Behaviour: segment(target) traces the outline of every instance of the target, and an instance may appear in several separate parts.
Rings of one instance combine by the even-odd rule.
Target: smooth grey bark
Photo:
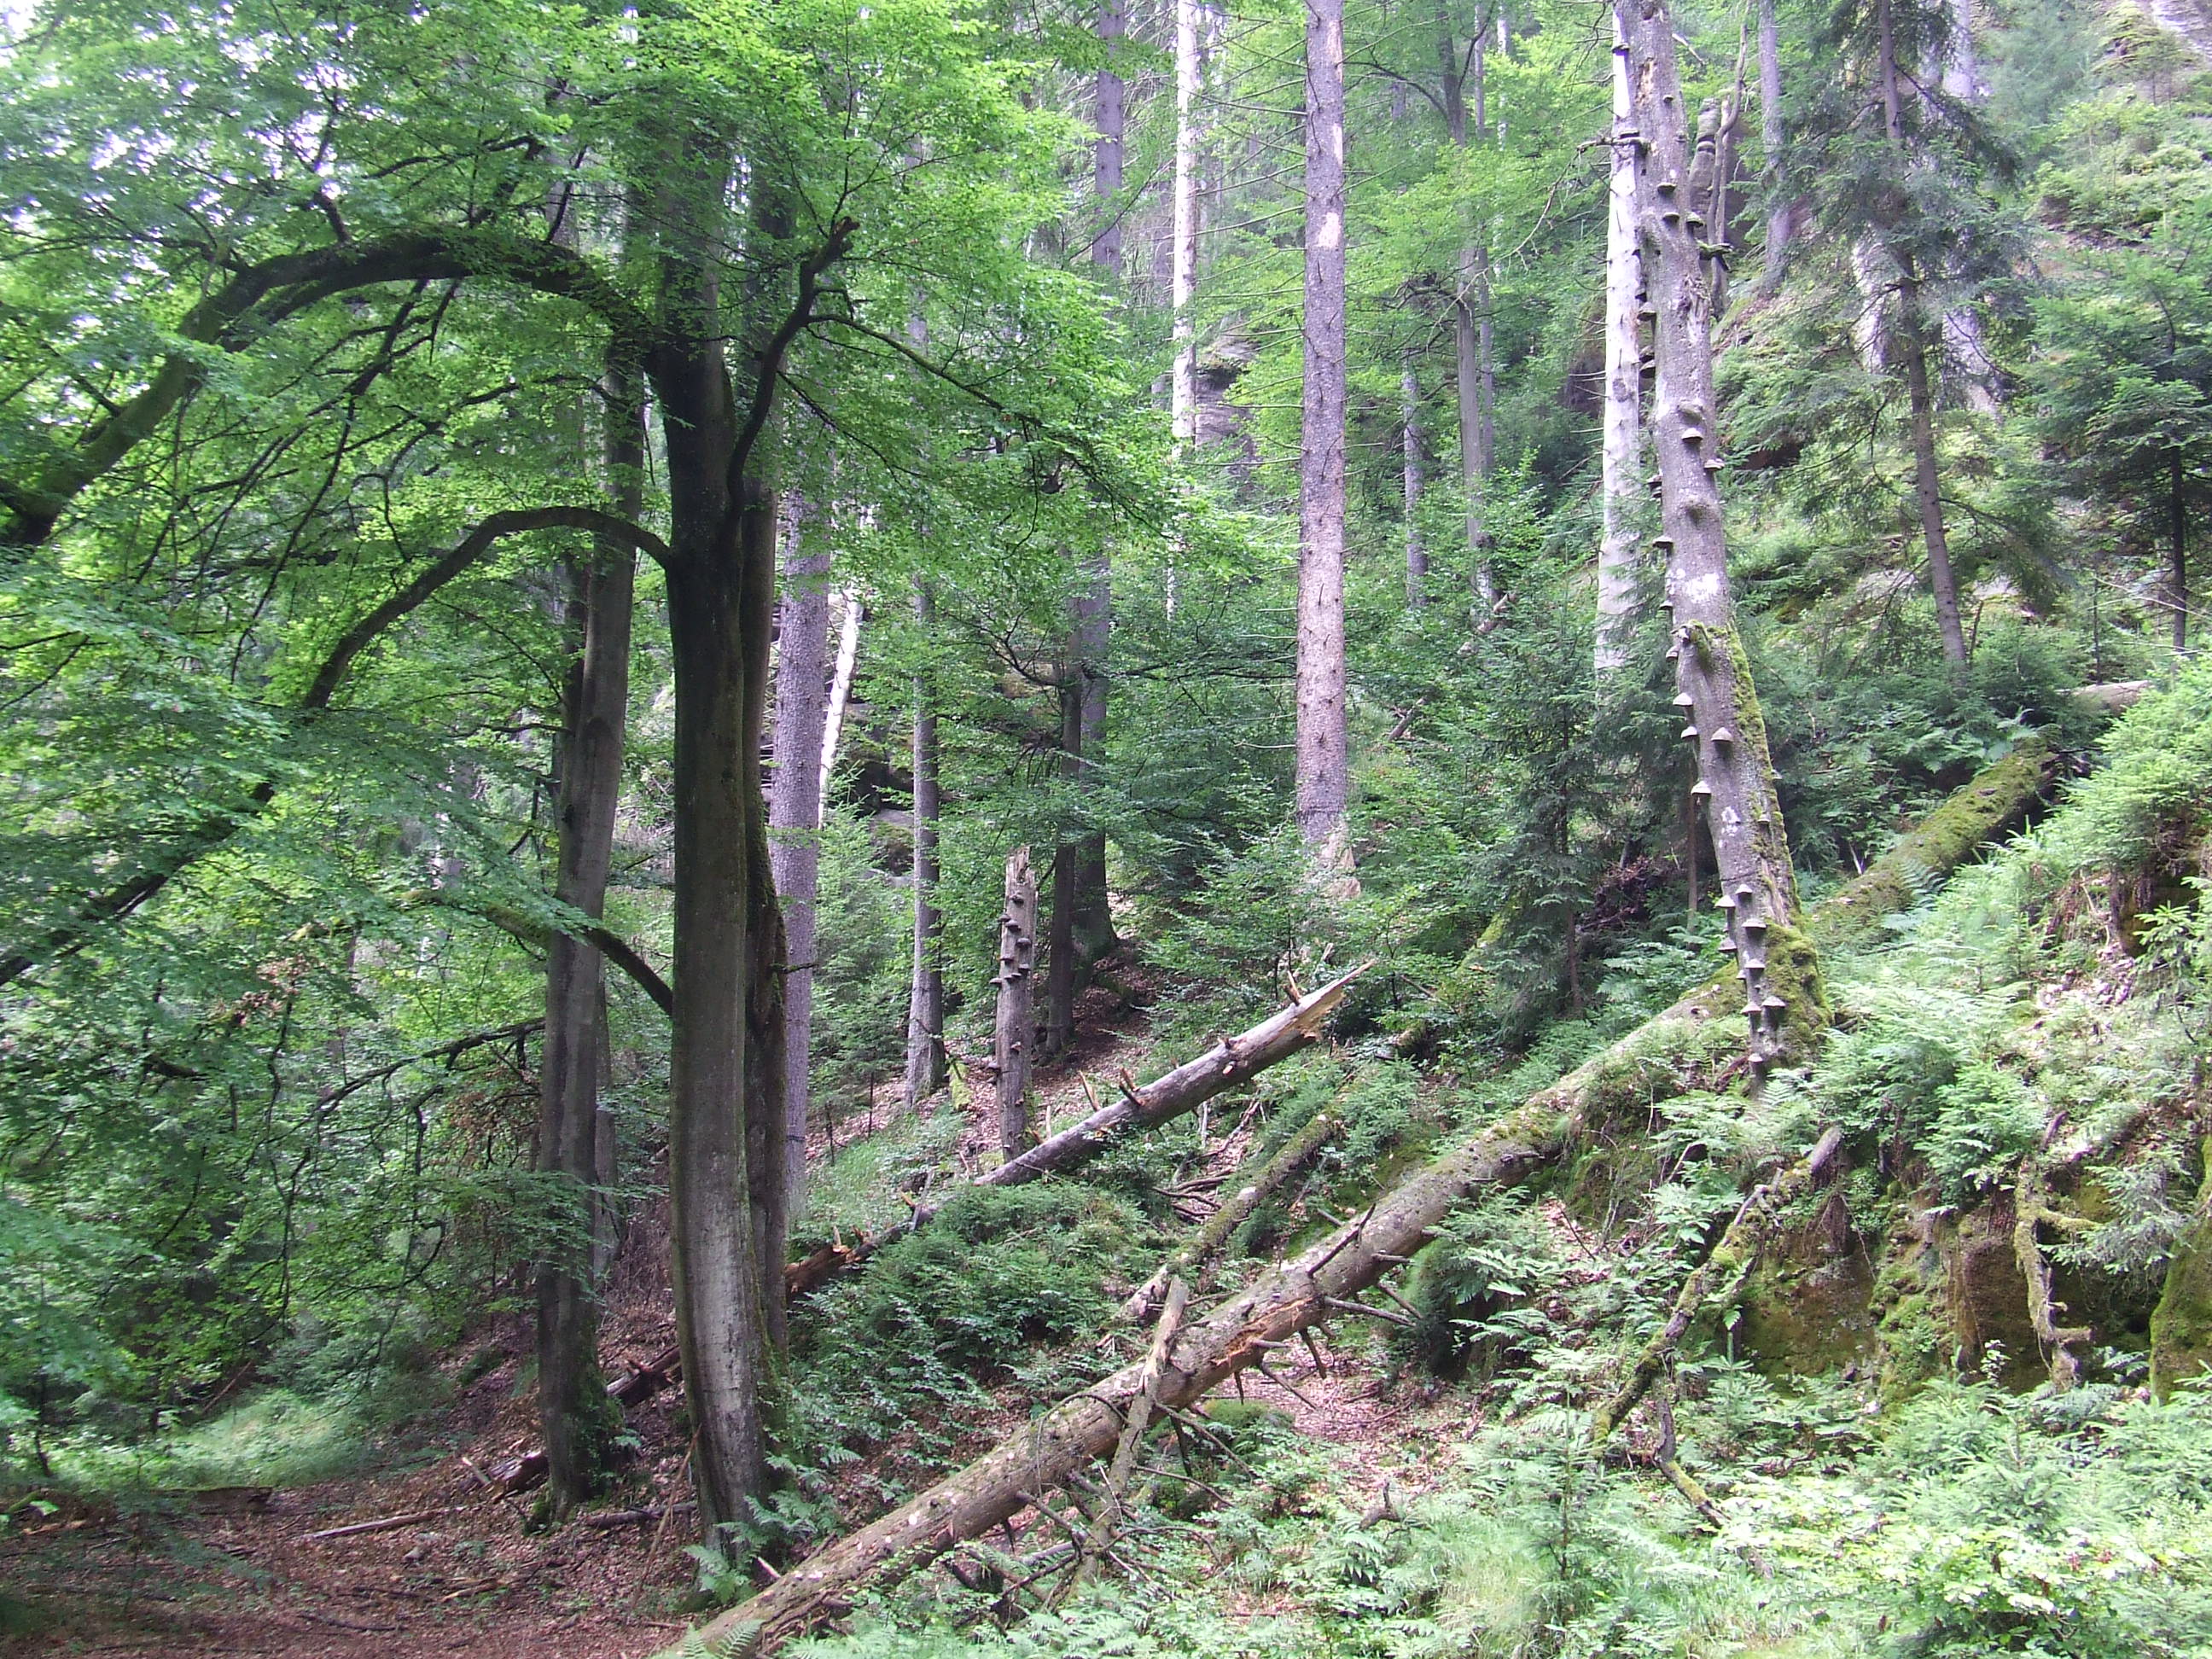
[[[1613,131],[1608,176],[1604,319],[1604,395],[1601,462],[1601,537],[1597,574],[1595,667],[1601,690],[1629,661],[1639,562],[1636,526],[1642,446],[1640,309],[1643,285],[1635,217],[1639,147],[1631,102],[1627,47],[1615,21],[1612,80]]]
[[[1905,362],[1915,476],[1915,494],[1944,653],[1955,672],[1963,672],[1969,659],[1955,574],[1950,557],[1940,490],[1940,471],[1936,445],[1934,399],[1928,362],[1929,345],[1917,266],[1908,248],[1895,241],[1889,251],[1895,268],[1898,315],[1896,349]],[[1911,165],[1905,128],[1891,0],[1875,0],[1878,50],[1877,68],[1887,140],[1900,169]]]
[[[1034,1038],[1034,975],[1038,901],[1029,847],[1020,846],[1010,852],[1006,866],[1003,908],[1000,925],[994,1058],[999,1139],[1003,1158],[1009,1162],[1020,1155],[1028,1144],[1027,1099]]]
[[[1300,469],[1300,544],[1296,673],[1296,814],[1300,834],[1322,868],[1343,874],[1351,865],[1344,822],[1349,792],[1344,612],[1346,372],[1343,0],[1308,0],[1306,12],[1304,362]]]
[[[769,853],[761,761],[775,585],[775,491],[760,458],[788,346],[813,317],[823,273],[842,258],[854,227],[842,221],[791,270],[762,274],[746,319],[725,314],[718,251],[725,245],[730,156],[718,135],[699,132],[674,156],[655,218],[663,243],[657,287],[659,338],[650,362],[662,424],[672,526],[666,584],[674,684],[674,1006],[672,1023],[669,1139],[672,1274],[688,1407],[696,1437],[690,1464],[703,1527],[746,1520],[766,1479],[763,1397],[771,1374],[768,1353],[782,1337],[781,1266],[785,1252],[781,986],[785,954]],[[767,246],[787,245],[797,229],[766,180],[756,180],[752,210]],[[743,366],[744,404],[730,372],[733,356]]]
[[[1097,31],[1104,58],[1095,79],[1095,122],[1098,136],[1094,147],[1093,196],[1101,219],[1091,247],[1092,261],[1110,283],[1118,282],[1121,266],[1123,240],[1122,217],[1116,198],[1123,185],[1126,118],[1126,86],[1115,67],[1119,41],[1127,37],[1128,17],[1127,0],[1103,0]]]
[[[1428,557],[1419,515],[1425,485],[1425,459],[1420,421],[1420,390],[1416,368],[1409,352],[1401,371],[1402,490],[1407,603],[1417,610],[1425,604]]]
[[[1760,1071],[1793,1046],[1793,1035],[1821,1017],[1817,954],[1800,927],[1793,872],[1765,736],[1729,592],[1712,368],[1711,243],[1690,191],[1693,161],[1678,76],[1673,27],[1665,0],[1622,0],[1615,9],[1628,46],[1632,104],[1645,157],[1637,205],[1647,289],[1652,305],[1657,378],[1650,428],[1660,477],[1662,532],[1655,547],[1667,560],[1666,597],[1684,740],[1692,744],[1697,775],[1692,798],[1702,807],[1715,858],[1717,897],[1744,994],[1752,1066]]]
[[[804,1191],[810,1103],[809,1075],[819,860],[823,739],[829,695],[830,548],[811,505],[796,491],[786,497],[782,593],[780,609],[769,817],[772,866],[791,960],[784,981],[784,1046],[787,1062],[781,1128],[788,1206],[795,1209]]]
[[[945,1060],[943,1037],[945,1012],[940,944],[941,919],[934,901],[939,877],[938,833],[941,806],[938,771],[937,720],[927,675],[917,672],[912,684],[913,708],[911,733],[913,927],[904,1088],[905,1105],[915,1111],[945,1085]],[[927,639],[933,628],[933,599],[927,578],[916,582],[912,605],[919,633]]]
[[[603,1194],[612,1176],[612,1130],[599,1102],[609,1061],[603,961],[598,949],[565,933],[554,933],[547,949],[545,1036],[540,1060],[540,1121],[535,1167],[571,1186],[580,1195],[590,1243],[540,1264],[536,1276],[538,1404],[552,1511],[559,1517],[593,1494],[601,1482],[620,1412],[611,1410],[597,1362],[598,1316],[595,1257],[608,1225]],[[628,707],[635,552],[626,544],[596,536],[589,559],[570,568],[576,648],[567,675],[558,764],[556,897],[597,921],[603,916],[621,787]],[[642,507],[642,389],[634,368],[623,367],[607,377],[604,444],[615,512],[634,520]]]

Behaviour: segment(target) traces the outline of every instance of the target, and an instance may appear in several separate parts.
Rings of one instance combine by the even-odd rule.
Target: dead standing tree
[[[1637,220],[1657,371],[1649,424],[1662,508],[1662,533],[1652,544],[1666,568],[1665,592],[1684,741],[1694,746],[1693,804],[1703,811],[1714,853],[1719,907],[1728,925],[1723,947],[1735,957],[1755,1073],[1826,1021],[1816,949],[1799,927],[1794,878],[1766,738],[1729,592],[1711,350],[1712,244],[1705,234],[1714,204],[1696,181],[1715,177],[1712,155],[1693,157],[1665,0],[1620,0],[1616,9],[1643,165],[1638,179]]]
[[[994,981],[998,992],[994,1055],[1000,1146],[1003,1158],[1010,1163],[1022,1153],[1029,1139],[1026,1107],[1034,1026],[1034,973],[1039,894],[1027,846],[1020,846],[1009,854],[1006,868],[1003,910],[1000,927],[999,969]]]

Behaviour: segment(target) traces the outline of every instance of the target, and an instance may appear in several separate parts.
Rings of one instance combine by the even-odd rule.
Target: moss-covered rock
[[[2045,1380],[2048,1375],[2028,1306],[2027,1284],[2014,1243],[2014,1215],[2009,1194],[1965,1214],[1944,1231],[1942,1253],[1948,1283],[1948,1310],[1961,1368],[1983,1373],[2004,1388],[2024,1392]]]
[[[2171,1257],[2160,1298],[2151,1319],[2151,1382],[2154,1393],[2162,1400],[2179,1380],[2212,1374],[2212,1151],[2208,1151],[2208,1173],[2194,1218]]]
[[[1935,1243],[1935,1221],[1917,1206],[1905,1205],[1885,1237],[1869,1310],[1875,1324],[1875,1360],[1880,1395],[1886,1404],[1895,1404],[1929,1381],[1954,1370],[1958,1345],[1948,1319],[1942,1257]]]
[[[1876,1350],[1873,1265],[1854,1226],[1842,1188],[1828,1189],[1808,1220],[1776,1231],[1743,1287],[1735,1334],[1742,1349],[1769,1375],[1814,1375],[1871,1360]]]

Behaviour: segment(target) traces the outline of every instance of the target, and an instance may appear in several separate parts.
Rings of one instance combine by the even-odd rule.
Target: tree
[[[1349,795],[1344,611],[1346,381],[1344,49],[1342,0],[1309,0],[1306,14],[1306,88],[1304,221],[1304,384],[1299,477],[1300,535],[1297,665],[1297,819],[1301,835],[1322,867],[1340,872],[1350,866],[1344,819]]]
[[[2031,374],[2045,448],[2071,489],[2117,505],[2136,542],[2164,547],[2160,595],[2176,651],[2189,645],[2189,526],[2212,500],[2212,307],[2207,305],[2207,228],[2212,225],[2212,204],[2194,155],[2160,152],[2151,167],[2134,166],[2124,192],[2108,195],[2085,178],[2075,188],[2075,223],[2096,242],[2067,280],[2039,300]]]
[[[1918,87],[1916,65],[1942,65],[1949,57],[1950,9],[1944,0],[1852,0],[1831,14],[1822,41],[1845,71],[1813,102],[1790,153],[1791,176],[1807,184],[1828,230],[1849,241],[1868,307],[1862,332],[1872,373],[1899,372],[1903,379],[1913,502],[1943,650],[1954,672],[1963,672],[1969,653],[1945,507],[1938,435],[1943,293],[2001,272],[2010,260],[2010,239],[1982,193],[1984,174],[2002,173],[2009,161],[1964,101],[1927,95]]]
[[[1627,48],[1632,106],[1643,153],[1637,219],[1654,320],[1655,385],[1650,429],[1660,473],[1666,597],[1684,741],[1693,744],[1698,778],[1692,787],[1712,846],[1729,948],[1743,986],[1752,1066],[1762,1071],[1826,1022],[1817,955],[1801,929],[1794,870],[1777,794],[1773,765],[1730,591],[1724,516],[1716,477],[1720,466],[1712,362],[1711,243],[1705,234],[1723,185],[1708,164],[1700,196],[1676,61],[1674,25],[1665,0],[1620,0],[1615,18]]]
[[[1597,575],[1595,667],[1601,685],[1627,665],[1637,584],[1636,515],[1642,451],[1642,351],[1639,315],[1644,290],[1635,220],[1640,141],[1635,130],[1627,63],[1628,47],[1615,16],[1611,146],[1609,157],[1604,279],[1604,375],[1600,489],[1602,525]]]
[[[784,1046],[787,1060],[781,1140],[788,1201],[795,1204],[805,1182],[813,982],[826,730],[831,666],[829,658],[830,553],[818,508],[795,491],[784,499],[782,598],[779,612],[772,776],[769,810],[775,882],[784,919],[790,965],[784,981]]]
[[[606,1224],[601,1177],[613,1152],[600,1100],[601,1080],[609,1063],[605,978],[599,949],[569,933],[557,933],[548,944],[538,1168],[571,1184],[592,1246],[539,1265],[537,1290],[539,1407],[551,1508],[562,1515],[597,1490],[614,1428],[597,1362],[596,1284],[589,1267]],[[596,921],[603,916],[610,875],[627,731],[635,551],[616,536],[600,536],[571,575],[577,644],[565,687],[558,772],[556,900]],[[604,447],[612,506],[623,520],[641,517],[645,450],[641,390],[633,365],[618,365],[606,385]]]

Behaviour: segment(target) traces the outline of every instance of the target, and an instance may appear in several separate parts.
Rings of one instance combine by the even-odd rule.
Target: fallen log
[[[1018,1185],[1085,1161],[1121,1133],[1167,1122],[1315,1042],[1352,984],[1374,965],[1369,963],[1297,1000],[1240,1036],[1224,1040],[1151,1084],[1132,1088],[1080,1121],[965,1185]],[[872,1255],[891,1238],[925,1224],[941,1206],[919,1204],[901,1227],[884,1234],[840,1238],[784,1268],[787,1300],[803,1297]],[[680,1376],[680,1351],[672,1344],[633,1371],[608,1383],[607,1393],[629,1409],[652,1397]],[[532,1489],[546,1477],[546,1457],[542,1446],[510,1456],[493,1467],[490,1475],[507,1494]]]
[[[1929,881],[1947,877],[1998,836],[2021,827],[2033,805],[2051,789],[2057,776],[2058,757],[2041,738],[2031,736],[2020,742],[2008,755],[1990,764],[1894,842],[1846,887],[1812,908],[1807,918],[1808,930],[1821,948],[1859,943],[1878,935],[1886,917],[1911,908]]]
[[[1557,1161],[1587,1128],[1634,1106],[1679,1092],[1693,1070],[1728,1063],[1742,1047],[1733,1022],[1712,1017],[1731,1010],[1733,984],[1723,975],[1620,1040],[1492,1127],[1473,1134],[1378,1199],[1367,1213],[1257,1279],[1206,1318],[1187,1326],[1156,1368],[1149,1358],[1060,1402],[982,1457],[889,1514],[820,1550],[759,1594],[701,1627],[679,1650],[732,1656],[762,1653],[812,1624],[842,1612],[854,1592],[883,1576],[907,1573],[1008,1519],[1118,1445],[1139,1395],[1164,1413],[1182,1409],[1245,1369],[1264,1369],[1268,1353],[1354,1304],[1358,1295],[1411,1259],[1455,1206],[1479,1189],[1510,1185]],[[1883,861],[1806,917],[1807,931],[1827,941],[1863,938],[1889,910],[1873,908],[1865,884],[1893,879],[1895,871]],[[1999,826],[2044,787],[2042,763],[2012,764],[2017,755],[1980,775],[1963,790]],[[1923,848],[1929,874],[1948,874],[1977,849],[1948,836]]]
[[[1123,1133],[1154,1127],[1176,1118],[1317,1040],[1328,1020],[1354,983],[1374,965],[1370,962],[1303,996],[1238,1036],[1224,1039],[1153,1082],[1124,1089],[1117,1097],[1086,1116],[963,1185],[1001,1187],[1024,1183],[1085,1162]],[[787,1295],[794,1297],[811,1291],[840,1273],[866,1259],[891,1238],[927,1224],[941,1205],[918,1205],[901,1227],[875,1237],[858,1237],[824,1247],[786,1270]]]
[[[878,1521],[828,1546],[749,1601],[698,1629],[683,1650],[729,1656],[761,1652],[845,1607],[854,1591],[890,1570],[904,1573],[1006,1521],[1097,1458],[1114,1453],[1141,1395],[1163,1412],[1192,1406],[1221,1382],[1265,1362],[1269,1352],[1314,1326],[1409,1258],[1460,1199],[1478,1187],[1511,1182],[1559,1157],[1579,1122],[1571,1078],[1400,1185],[1362,1218],[1270,1272],[1205,1319],[1187,1325],[1155,1365],[1150,1357],[1062,1401],[981,1458]]]

